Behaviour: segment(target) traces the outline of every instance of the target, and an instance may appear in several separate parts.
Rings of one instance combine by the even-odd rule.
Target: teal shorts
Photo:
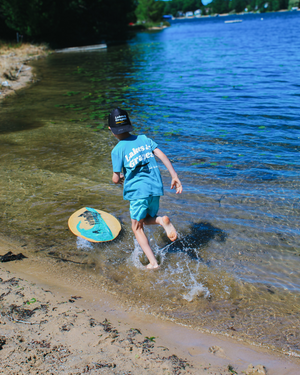
[[[159,204],[160,196],[151,196],[151,197],[135,200],[131,200],[130,203],[130,213],[131,219],[133,219],[139,221],[143,219],[148,215],[152,217],[156,216],[159,209]]]

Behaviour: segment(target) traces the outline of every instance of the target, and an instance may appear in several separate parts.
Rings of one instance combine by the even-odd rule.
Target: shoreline
[[[202,332],[153,316],[135,308],[122,305],[114,296],[103,291],[95,282],[91,276],[80,275],[80,286],[76,273],[76,266],[44,258],[31,258],[23,244],[1,236],[0,243],[0,255],[4,255],[9,250],[15,254],[22,253],[29,258],[0,264],[0,296],[1,315],[0,319],[1,331],[0,338],[2,349],[0,353],[5,374],[16,374],[26,369],[27,373],[38,373],[77,374],[86,372],[92,374],[101,372],[107,374],[120,374],[120,369],[126,374],[221,374],[245,373],[249,375],[295,375],[299,366],[299,359],[287,357],[269,350],[246,344],[227,337]],[[249,371],[252,365],[257,371]],[[62,363],[64,370],[60,367]]]
[[[6,374],[18,374],[26,369],[27,373],[50,372],[59,373],[100,373],[115,374],[133,374],[165,373],[178,374],[232,374],[228,366],[240,374],[246,371],[251,362],[254,366],[265,365],[268,374],[281,375],[298,374],[299,359],[289,358],[266,349],[253,346],[222,336],[202,333],[184,326],[160,319],[137,310],[123,306],[110,294],[105,293],[90,280],[86,280],[82,285],[78,286],[72,272],[76,268],[47,258],[28,259],[0,264],[0,280],[1,292],[0,305],[3,314],[0,318],[1,331],[0,338],[0,353],[4,364],[9,366]],[[0,256],[10,250],[14,253],[26,252],[22,244],[0,237]],[[32,316],[21,317],[25,310],[35,311]],[[57,278],[57,266],[66,273]],[[23,71],[32,77],[32,68]],[[27,85],[26,81],[16,90]],[[7,95],[15,92],[9,89]],[[111,325],[104,323],[107,318]],[[263,371],[254,374],[262,375]],[[154,338],[155,342],[146,338]],[[43,358],[47,359],[44,364]]]
[[[290,12],[294,12],[288,9],[281,9],[281,10],[262,13],[250,11],[250,12],[230,13],[217,13],[209,15],[193,16],[187,17],[173,17],[172,20],[181,20],[198,18],[199,19],[203,18],[216,17],[236,16],[241,15],[255,14],[260,15],[271,13]],[[298,8],[297,11],[300,11],[300,8]]]
[[[25,87],[30,83],[34,83],[34,79],[32,67],[28,65],[30,61],[45,57],[51,52],[46,46],[42,45],[38,46],[27,44],[18,45],[11,47],[7,44],[2,45],[0,40],[0,101],[9,95],[16,94],[16,91]]]

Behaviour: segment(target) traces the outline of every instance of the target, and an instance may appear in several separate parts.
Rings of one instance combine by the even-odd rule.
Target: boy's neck
[[[128,132],[120,134],[115,134],[115,136],[119,141],[122,140],[123,140],[131,136],[132,135]]]

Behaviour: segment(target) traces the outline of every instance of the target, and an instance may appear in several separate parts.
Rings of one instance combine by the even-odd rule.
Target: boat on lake
[[[225,23],[239,23],[243,21],[239,19],[235,19],[237,20],[229,20],[223,22]]]

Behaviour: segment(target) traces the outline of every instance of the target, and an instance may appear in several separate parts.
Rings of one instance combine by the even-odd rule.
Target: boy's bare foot
[[[158,264],[154,265],[153,266],[150,262],[146,267],[148,269],[158,269],[160,266]]]
[[[171,241],[175,241],[177,238],[177,233],[175,229],[168,216],[163,216],[161,219],[161,224],[165,230],[168,237]]]

